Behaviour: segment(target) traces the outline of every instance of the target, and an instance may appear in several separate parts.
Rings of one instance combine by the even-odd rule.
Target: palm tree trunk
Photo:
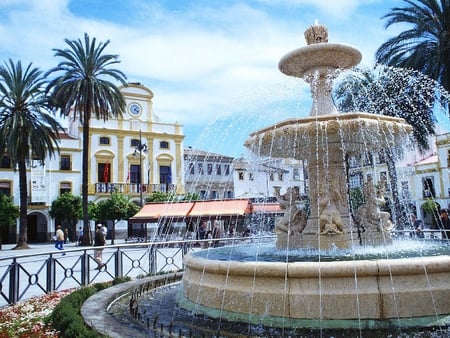
[[[86,113],[83,119],[83,143],[82,166],[82,199],[83,221],[83,235],[81,244],[84,246],[92,245],[91,234],[89,225],[88,202],[88,185],[89,167],[88,169],[89,161],[89,120],[88,116],[89,112]]]
[[[26,168],[25,159],[21,159],[18,161],[19,177],[20,204],[19,213],[19,236],[17,244],[15,249],[20,249],[29,248],[27,242],[27,181],[27,175]]]

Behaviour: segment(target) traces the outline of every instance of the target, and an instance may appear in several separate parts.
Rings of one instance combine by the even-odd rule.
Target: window
[[[0,167],[3,168],[11,169],[11,161],[9,156],[7,155],[3,155],[1,159]]]
[[[293,180],[300,180],[299,168],[298,170],[298,168],[294,168],[293,171]]]
[[[216,175],[221,175],[221,164],[216,164]]]
[[[227,198],[233,198],[233,192],[231,191],[227,191],[224,193],[224,197]]]
[[[200,175],[203,175],[204,173],[203,167],[203,163],[198,163],[198,170]]]
[[[225,175],[227,175],[227,177],[230,173],[230,166],[229,164],[225,164],[224,167],[225,171]]]
[[[110,175],[110,163],[98,163],[98,178],[97,182],[101,182],[106,183],[111,182]]]
[[[160,166],[159,174],[160,176],[160,183],[165,184],[170,184],[172,183],[171,168],[170,166]]]
[[[429,198],[437,196],[435,195],[434,182],[433,177],[424,177],[426,178],[422,178],[423,193],[423,197],[425,198]]]
[[[71,170],[71,159],[70,155],[61,155],[60,162],[60,170]]]
[[[278,174],[278,179],[279,181],[283,181],[283,173],[281,172],[279,173]]]
[[[275,173],[271,172],[269,174],[269,179],[270,181],[274,181],[274,174]]]
[[[140,165],[131,164],[130,167],[130,183],[132,184],[136,184],[140,183],[141,179],[140,170]]]
[[[243,171],[239,171],[238,174],[238,179],[242,181],[244,180],[244,172]]]
[[[60,195],[61,195],[67,192],[71,192],[72,191],[71,187],[71,183],[69,182],[61,182],[60,185]]]
[[[217,191],[213,190],[212,192],[211,190],[211,199],[217,199],[218,196]]]
[[[213,167],[214,166],[210,163],[208,163],[207,166],[207,173],[208,175],[212,175]]]
[[[448,150],[447,153],[447,167],[450,167],[450,150]]]
[[[166,141],[161,141],[160,144],[160,148],[163,149],[169,149],[169,143]]]
[[[108,145],[110,144],[110,140],[109,137],[100,137],[100,140],[99,141],[101,145]]]
[[[363,183],[362,180],[363,180],[362,175],[361,173],[354,173],[349,175],[349,184],[350,188],[361,188]]]
[[[188,167],[189,169],[189,174],[194,175],[195,173],[195,167],[194,163],[189,163]]]
[[[8,181],[0,181],[0,194],[7,195],[7,196],[11,196],[11,183]]]

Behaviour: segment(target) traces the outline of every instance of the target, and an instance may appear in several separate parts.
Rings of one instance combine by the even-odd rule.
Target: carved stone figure
[[[390,219],[390,213],[385,211],[381,211],[381,207],[385,205],[384,192],[382,188],[377,189],[373,183],[373,179],[369,175],[368,179],[363,188],[364,204],[359,207],[356,212],[356,219],[357,223],[363,225],[364,227],[369,226],[380,232],[393,230],[394,225]]]
[[[274,187],[274,192],[275,196],[280,204],[281,209],[285,210],[284,214],[278,221],[275,226],[275,233],[286,233],[290,234],[301,233],[304,228],[306,224],[307,219],[305,211],[297,208],[296,203],[300,196],[299,191],[297,187],[291,187],[287,189],[285,194],[281,195],[280,192],[281,187]]]
[[[304,35],[305,35],[305,39],[308,45],[316,43],[324,43],[328,42],[328,29],[324,26],[317,23],[308,28],[305,32]]]
[[[340,194],[337,188],[329,192],[322,186],[319,191],[319,204],[320,210],[319,223],[320,229],[319,234],[323,235],[326,234],[343,234],[343,222],[339,211],[336,206],[340,199]]]

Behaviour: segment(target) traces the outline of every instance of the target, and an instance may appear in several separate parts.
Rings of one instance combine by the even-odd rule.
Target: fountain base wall
[[[321,235],[305,232],[301,234],[289,234],[285,233],[277,234],[276,247],[279,249],[311,248],[317,248],[321,250],[328,250],[334,248],[345,249],[353,246],[362,245],[366,246],[370,245],[391,244],[392,239],[389,233],[375,230],[373,231],[368,230],[359,235],[357,232],[351,233],[336,234],[336,233]]]
[[[450,256],[404,259],[398,259],[327,262],[300,262],[290,263],[218,261],[207,260],[190,255],[185,257],[185,271],[183,279],[184,295],[188,300],[205,307],[227,312],[259,317],[277,317],[290,319],[309,320],[370,320],[378,321],[428,317],[437,319],[441,316],[445,317],[450,314]]]

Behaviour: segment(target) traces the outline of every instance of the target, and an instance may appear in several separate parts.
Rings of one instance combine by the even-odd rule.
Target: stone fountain
[[[305,215],[295,204],[297,193],[293,187],[283,194],[277,189],[275,194],[286,211],[276,226],[277,238],[276,247],[287,252],[292,249],[307,248],[318,250],[319,260],[314,262],[281,262],[213,260],[194,254],[186,256],[183,280],[184,299],[182,306],[213,317],[277,327],[344,328],[378,328],[443,325],[450,313],[450,258],[447,254],[435,257],[320,261],[320,251],[334,248],[347,249],[356,245],[385,247],[391,242],[390,231],[393,227],[389,213],[379,211],[384,198],[369,179],[364,186],[365,204],[351,216],[346,180],[347,160],[349,156],[358,155],[365,151],[375,152],[384,149],[399,152],[412,130],[402,119],[360,112],[343,114],[337,111],[331,99],[332,82],[339,72],[354,66],[361,61],[361,53],[350,46],[328,43],[328,33],[326,27],[316,24],[306,30],[305,35],[308,45],[290,52],[280,60],[279,69],[286,75],[302,78],[311,85],[313,104],[309,117],[284,121],[252,133],[244,145],[261,157],[293,158],[307,161],[309,172],[310,215]]]

